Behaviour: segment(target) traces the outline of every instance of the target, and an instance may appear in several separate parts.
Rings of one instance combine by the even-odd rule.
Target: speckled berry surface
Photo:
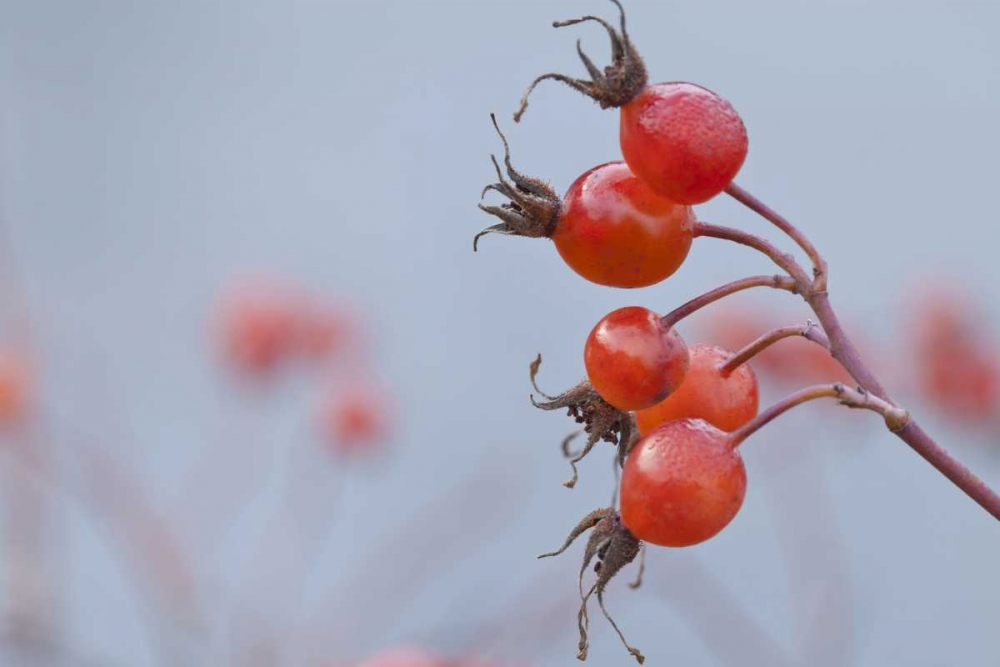
[[[640,440],[626,461],[621,480],[621,520],[638,539],[662,546],[679,547],[694,545],[713,537],[731,522],[742,505],[746,489],[746,472],[740,453],[732,447],[728,434],[700,419],[679,419],[662,425]]]
[[[645,88],[642,93],[621,108],[620,125],[620,142],[623,155],[631,170],[658,192],[676,202],[684,204],[702,203],[723,191],[740,170],[748,152],[748,136],[741,118],[729,102],[711,91],[691,83],[676,82],[656,84]]]

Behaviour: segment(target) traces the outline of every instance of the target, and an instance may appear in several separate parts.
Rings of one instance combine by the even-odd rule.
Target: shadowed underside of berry
[[[621,522],[617,511],[611,508],[592,511],[575,527],[559,550],[538,556],[542,558],[556,556],[567,550],[578,537],[588,530],[592,530],[586,546],[578,580],[582,602],[578,613],[579,645],[578,659],[583,660],[587,658],[589,646],[588,640],[589,620],[586,607],[590,597],[596,593],[600,608],[629,652],[642,664],[645,659],[639,650],[629,645],[620,629],[605,608],[603,597],[605,588],[614,576],[635,559],[643,545]],[[597,575],[596,581],[584,595],[583,588],[583,577],[590,563],[597,559],[594,569]]]
[[[519,122],[526,110],[530,94],[539,83],[546,80],[554,80],[565,84],[596,101],[603,108],[614,108],[623,106],[636,97],[646,87],[648,76],[643,60],[630,41],[626,28],[625,11],[618,0],[610,0],[619,8],[620,26],[618,30],[604,19],[589,15],[575,19],[554,22],[553,27],[565,27],[587,22],[596,22],[605,28],[611,40],[611,64],[600,70],[583,51],[579,40],[576,51],[592,79],[579,79],[556,73],[547,73],[535,79],[524,94],[519,109],[514,115],[515,122]]]
[[[568,413],[578,423],[583,424],[587,439],[582,449],[574,454],[569,451],[569,443],[576,434],[571,435],[563,441],[563,453],[570,461],[573,472],[572,478],[563,485],[573,489],[578,479],[577,464],[586,457],[597,443],[603,440],[617,447],[618,466],[622,466],[631,448],[638,438],[638,431],[632,414],[618,409],[608,403],[585,381],[557,396],[550,396],[539,389],[536,382],[536,376],[543,358],[539,355],[530,366],[530,378],[535,391],[545,399],[540,402],[531,397],[533,405],[543,410],[567,409]]]

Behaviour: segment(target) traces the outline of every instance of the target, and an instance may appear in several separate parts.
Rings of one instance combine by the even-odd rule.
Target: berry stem
[[[731,241],[757,250],[770,258],[799,284],[800,292],[804,294],[813,290],[813,282],[803,268],[797,263],[792,255],[783,252],[767,240],[739,229],[699,222],[695,226],[694,237],[708,237]]]
[[[732,182],[725,191],[729,195],[773,224],[794,241],[807,255],[812,263],[814,276],[813,291],[820,292],[825,291],[827,287],[827,265],[825,260],[805,234],[781,215],[772,209],[734,182]]]
[[[883,416],[887,426],[894,432],[905,426],[910,420],[909,415],[905,410],[877,396],[862,389],[854,389],[840,383],[811,386],[794,393],[779,401],[732,433],[732,447],[735,448],[755,432],[786,412],[804,403],[821,398],[837,398],[841,404],[850,408],[870,410]]]
[[[789,326],[776,329],[764,334],[740,350],[734,353],[719,369],[723,376],[729,376],[734,370],[777,342],[786,338],[797,336],[801,336],[829,350],[830,344],[825,333],[812,321],[808,321],[806,324]]]
[[[786,276],[776,275],[762,275],[744,278],[721,286],[691,300],[662,317],[661,320],[668,329],[674,327],[678,322],[704,307],[721,299],[738,292],[755,287],[767,287],[798,293],[799,285],[797,281]]]
[[[861,390],[891,406],[896,407],[879,381],[862,360],[851,340],[843,329],[829,299],[827,288],[827,264],[818,251],[798,228],[785,218],[735,183],[731,183],[725,192],[772,223],[796,242],[807,254],[813,263],[814,277],[812,281],[805,280],[788,266],[789,257],[780,253],[768,242],[738,230],[701,223],[696,227],[696,235],[728,239],[766,253],[798,282],[798,290],[815,313],[828,338],[831,354],[858,383]],[[905,421],[889,427],[893,433],[906,443],[943,475],[995,518],[1000,520],[1000,496],[941,446],[917,423],[907,415]],[[792,260],[793,267],[801,268]]]
[[[937,470],[994,517],[1000,521],[1000,496],[963,464],[953,457],[942,447],[914,420],[910,419],[892,432],[906,443]],[[807,300],[827,333],[831,344],[831,353],[861,386],[880,399],[890,401],[885,390],[861,359],[855,347],[844,331],[830,303],[826,291],[812,294]]]

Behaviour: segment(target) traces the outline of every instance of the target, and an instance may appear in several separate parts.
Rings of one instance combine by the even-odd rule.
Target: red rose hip
[[[493,190],[510,200],[502,205],[480,205],[480,209],[502,220],[476,236],[473,247],[484,234],[491,233],[551,239],[563,260],[578,274],[595,283],[611,287],[632,288],[653,285],[672,275],[687,258],[693,238],[695,218],[690,206],[678,204],[658,193],[633,173],[624,161],[602,164],[587,171],[574,182],[561,200],[550,184],[524,175],[512,168],[507,140],[496,126],[504,145],[506,177],[494,159],[498,181],[488,186],[483,192]]]
[[[578,52],[591,77],[588,81],[550,72],[536,78],[529,87],[514,118],[518,121],[525,112],[530,94],[541,81],[552,80],[566,84],[594,100],[603,108],[620,108],[620,144],[623,156],[634,174],[662,195],[680,204],[690,205],[704,202],[725,190],[739,171],[748,152],[748,136],[742,120],[729,102],[713,92],[692,83],[672,82],[649,85],[647,71],[642,59],[629,38],[623,9],[617,0],[613,0],[621,13],[619,30],[602,19],[592,16],[553,23],[556,28],[592,21],[600,22],[611,38],[612,60],[608,67],[598,68],[578,46]]]
[[[739,511],[744,499],[746,487],[745,467],[730,435],[700,419],[680,419],[669,422],[655,429],[638,442],[626,460],[622,475],[620,501],[622,522],[637,539],[663,546],[682,547],[700,543],[714,536],[727,526]]]
[[[659,315],[643,307],[626,307],[611,312],[596,324],[585,343],[584,359],[589,379],[595,390],[611,405],[622,410],[639,410],[653,406],[663,400],[681,384],[688,369],[689,355],[683,339],[672,329],[664,325]]]
[[[678,204],[658,194],[642,180],[636,177],[625,163],[620,161],[600,165],[583,174],[571,185],[564,198],[552,238],[560,255],[570,267],[584,278],[601,285],[632,288],[653,285],[672,275],[683,263],[691,247],[695,218],[690,207]]]
[[[755,375],[749,364],[743,363],[728,373],[725,366],[732,356],[730,351],[714,345],[699,344],[690,347],[690,365],[683,381],[678,389],[660,403],[635,414],[640,433],[647,434],[661,424],[680,418],[700,418],[725,431],[733,431],[752,419],[758,413],[759,401],[758,385]]]
[[[680,204],[699,204],[724,191],[740,170],[748,152],[748,136],[742,120],[730,103],[716,94],[696,84],[678,82],[649,85],[635,98],[620,108],[620,145],[625,160],[634,173],[662,195]]]

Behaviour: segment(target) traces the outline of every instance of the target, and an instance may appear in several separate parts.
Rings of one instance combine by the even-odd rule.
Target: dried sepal
[[[564,458],[573,459],[579,455],[579,451],[575,452],[570,449],[572,442],[584,432],[580,430],[569,433],[561,442],[560,448]]]
[[[645,659],[639,650],[629,644],[618,626],[606,609],[603,597],[605,588],[614,576],[635,559],[644,546],[621,522],[618,513],[614,508],[604,508],[589,513],[573,529],[559,550],[538,556],[544,558],[558,555],[567,550],[578,537],[588,530],[592,531],[588,539],[578,578],[578,584],[581,596],[581,604],[578,614],[579,646],[578,660],[586,660],[589,648],[588,636],[589,624],[587,605],[591,596],[595,594],[603,614],[615,630],[623,644],[641,665]],[[597,575],[596,580],[586,593],[583,592],[583,575],[594,559],[598,560],[593,568]]]
[[[482,189],[481,198],[491,191],[496,192],[510,200],[500,205],[478,205],[481,210],[500,219],[500,222],[483,230],[474,237],[473,248],[477,250],[479,239],[486,234],[495,233],[535,238],[550,237],[554,231],[561,207],[561,200],[551,185],[539,179],[527,176],[514,169],[511,162],[509,145],[497,122],[495,114],[490,114],[493,124],[504,145],[506,177],[495,156],[491,156],[498,180]]]
[[[556,556],[564,553],[581,534],[594,527],[603,520],[608,518],[617,516],[616,510],[612,508],[606,508],[593,511],[584,517],[570,533],[562,545],[558,550],[539,555],[538,559]],[[586,569],[587,562],[584,566]]]
[[[618,409],[606,402],[593,388],[588,381],[583,381],[567,391],[556,396],[550,396],[538,388],[536,378],[541,362],[541,354],[530,364],[530,377],[534,390],[545,399],[538,402],[532,394],[531,399],[534,406],[544,410],[567,409],[568,413],[578,423],[583,424],[587,439],[581,450],[570,458],[570,463],[573,470],[573,477],[563,484],[568,488],[573,488],[578,480],[577,464],[588,455],[595,445],[602,440],[615,445],[618,449],[618,466],[623,465],[625,458],[638,439],[638,432],[633,414]],[[563,441],[562,448],[564,455],[570,456],[568,444],[576,434]]]
[[[577,52],[591,79],[579,79],[556,73],[548,73],[538,77],[530,85],[522,98],[520,107],[514,115],[515,122],[519,122],[527,108],[529,95],[541,81],[552,80],[560,82],[593,99],[603,108],[615,108],[623,106],[636,97],[647,85],[648,75],[643,60],[631,42],[626,27],[625,12],[619,0],[611,0],[618,7],[620,15],[620,28],[616,29],[603,18],[589,15],[570,20],[553,22],[553,27],[560,28],[591,21],[596,22],[605,28],[611,40],[611,64],[600,70],[582,50],[581,41],[577,41]]]
[[[647,548],[645,543],[641,543],[639,558],[639,564],[635,579],[629,583],[629,587],[634,590],[638,589],[642,586],[645,569]]]

